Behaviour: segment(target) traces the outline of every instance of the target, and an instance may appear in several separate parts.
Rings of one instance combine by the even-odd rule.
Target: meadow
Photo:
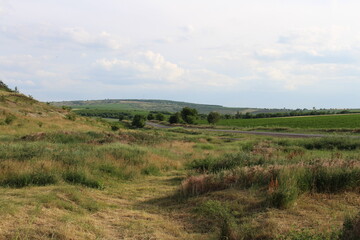
[[[128,129],[119,124],[120,129],[111,128],[111,123],[101,120],[80,117],[67,110],[55,108],[19,94],[0,92],[0,153],[0,239],[200,239],[221,239],[336,240],[359,239],[360,210],[360,138],[334,137],[307,139],[298,139],[243,135],[234,133],[208,132],[197,129],[172,128],[168,129]]]

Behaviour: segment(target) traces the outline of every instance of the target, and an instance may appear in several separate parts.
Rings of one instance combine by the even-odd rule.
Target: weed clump
[[[49,185],[57,183],[57,179],[53,174],[42,172],[38,172],[40,173],[27,173],[15,175],[11,175],[4,179],[1,183],[2,186],[10,187],[15,188],[20,188],[28,186],[42,186]]]
[[[141,173],[144,175],[148,175],[157,176],[161,175],[160,169],[156,166],[154,165],[150,165],[148,166],[147,166],[141,170]]]
[[[95,180],[91,179],[89,179],[85,173],[77,171],[68,171],[63,174],[63,179],[67,182],[71,184],[79,184],[87,187],[99,189],[103,189],[104,188],[102,184],[99,182]]]

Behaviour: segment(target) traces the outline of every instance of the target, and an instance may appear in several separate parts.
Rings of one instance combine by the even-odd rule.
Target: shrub
[[[76,171],[68,171],[63,174],[63,179],[67,182],[71,184],[79,184],[92,188],[103,189],[103,185],[97,181],[92,179],[89,179],[86,175],[85,173]]]
[[[169,117],[169,123],[172,124],[180,123],[181,121],[181,116],[179,112],[178,112],[174,114]]]
[[[165,118],[164,114],[160,113],[156,114],[155,118],[156,116],[156,120],[160,121],[164,121],[165,119]]]
[[[215,112],[210,112],[207,117],[207,120],[209,124],[214,124],[216,123],[220,120],[221,116],[219,113]]]
[[[132,126],[136,128],[143,128],[145,126],[146,120],[144,116],[142,115],[135,115],[132,121]]]
[[[186,107],[184,107],[181,112],[181,114],[180,112],[182,118],[186,123],[190,124],[194,124],[198,114],[197,110],[192,108]]]

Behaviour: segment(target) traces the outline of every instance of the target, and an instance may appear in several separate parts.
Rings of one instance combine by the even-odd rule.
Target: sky
[[[250,1],[236,0],[96,0],[0,0],[0,79],[11,87],[17,87],[20,91],[43,101],[110,99],[161,99],[239,107],[292,108],[360,108],[360,0],[254,0]]]

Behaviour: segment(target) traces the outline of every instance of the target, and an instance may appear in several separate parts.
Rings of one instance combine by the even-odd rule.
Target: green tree
[[[170,116],[169,121],[170,124],[180,123],[181,119],[181,114],[178,112],[176,112],[176,113]]]
[[[189,124],[194,124],[198,114],[197,110],[192,108],[186,107],[184,107],[181,112],[181,116],[184,121]]]
[[[218,122],[220,120],[221,116],[218,112],[210,112],[207,117],[207,120],[209,124],[214,124]]]
[[[165,119],[165,118],[164,114],[160,113],[158,113],[157,115],[156,113],[156,118],[155,116],[156,120],[160,121],[164,121]]]
[[[147,117],[147,120],[154,120],[155,118],[153,114],[151,113],[149,113]]]
[[[146,121],[145,116],[141,115],[137,115],[139,114],[135,115],[132,121],[132,126],[138,128],[143,128],[145,125]]]

